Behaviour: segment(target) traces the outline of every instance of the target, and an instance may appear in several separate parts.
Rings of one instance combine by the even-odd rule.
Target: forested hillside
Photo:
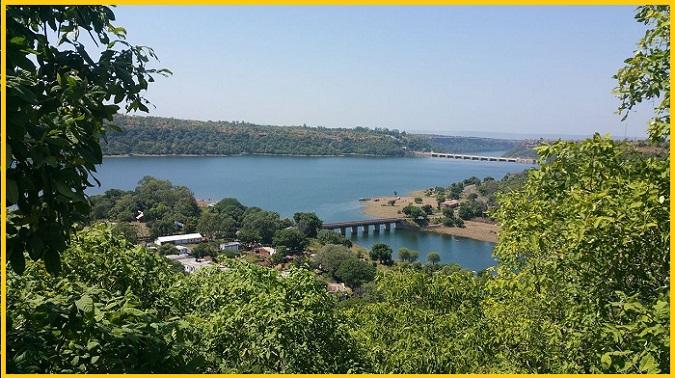
[[[103,142],[103,153],[109,155],[132,154],[172,155],[183,154],[205,155],[210,154],[226,155],[247,153],[270,154],[331,155],[353,155],[402,156],[411,151],[430,151],[462,153],[507,150],[517,145],[517,141],[484,138],[452,137],[413,134],[380,128],[373,129],[358,127],[353,129],[297,126],[286,127],[259,125],[241,122],[207,122],[155,117],[134,117],[119,115],[114,118],[114,124],[122,130],[110,132],[107,136],[107,143]]]

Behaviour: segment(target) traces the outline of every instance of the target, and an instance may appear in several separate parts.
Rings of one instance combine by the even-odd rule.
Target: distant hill
[[[206,121],[183,120],[171,118],[127,116],[120,115],[115,117],[114,124],[123,130],[110,132],[103,144],[103,152],[107,155],[185,155],[286,154],[309,155],[350,155],[403,156],[414,151],[431,151],[455,153],[467,153],[509,150],[518,145],[518,141],[502,139],[415,134],[380,128],[371,129],[362,127],[351,128],[329,128],[323,127],[258,125],[244,122]]]

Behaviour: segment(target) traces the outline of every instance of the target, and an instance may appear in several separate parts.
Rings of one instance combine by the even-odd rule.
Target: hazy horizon
[[[631,115],[624,126],[615,112],[619,101],[610,93],[616,84],[612,76],[631,54],[645,29],[633,19],[634,7],[195,7],[116,7],[117,24],[127,29],[129,42],[152,46],[162,61],[157,66],[172,69],[174,76],[160,79],[149,88],[148,97],[156,106],[149,115],[186,119],[222,121],[240,120],[258,124],[339,127],[380,127],[416,133],[451,135],[458,133],[528,135],[589,135],[597,132],[618,137],[644,137],[649,114],[646,110]]]

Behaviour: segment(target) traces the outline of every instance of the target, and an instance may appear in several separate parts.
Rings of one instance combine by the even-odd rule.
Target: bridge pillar
[[[390,231],[391,229],[391,223],[387,223],[384,225],[385,231]]]
[[[372,230],[376,233],[379,233],[380,231],[380,229],[381,225],[379,224],[375,224],[374,226],[374,230]]]
[[[351,226],[351,234],[353,235],[357,235],[358,233],[358,226]]]
[[[365,235],[369,233],[369,226],[368,224],[364,224],[363,227],[363,234]]]
[[[346,234],[346,227],[340,227],[340,234],[343,236],[347,235]]]

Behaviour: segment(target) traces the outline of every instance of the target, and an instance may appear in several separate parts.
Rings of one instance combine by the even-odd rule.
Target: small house
[[[236,242],[232,242],[224,243],[219,244],[219,250],[222,251],[228,251],[239,252],[239,249],[242,243],[234,241]]]
[[[460,204],[461,203],[457,200],[453,200],[449,200],[442,202],[441,206],[447,209],[450,209],[458,207]]]

